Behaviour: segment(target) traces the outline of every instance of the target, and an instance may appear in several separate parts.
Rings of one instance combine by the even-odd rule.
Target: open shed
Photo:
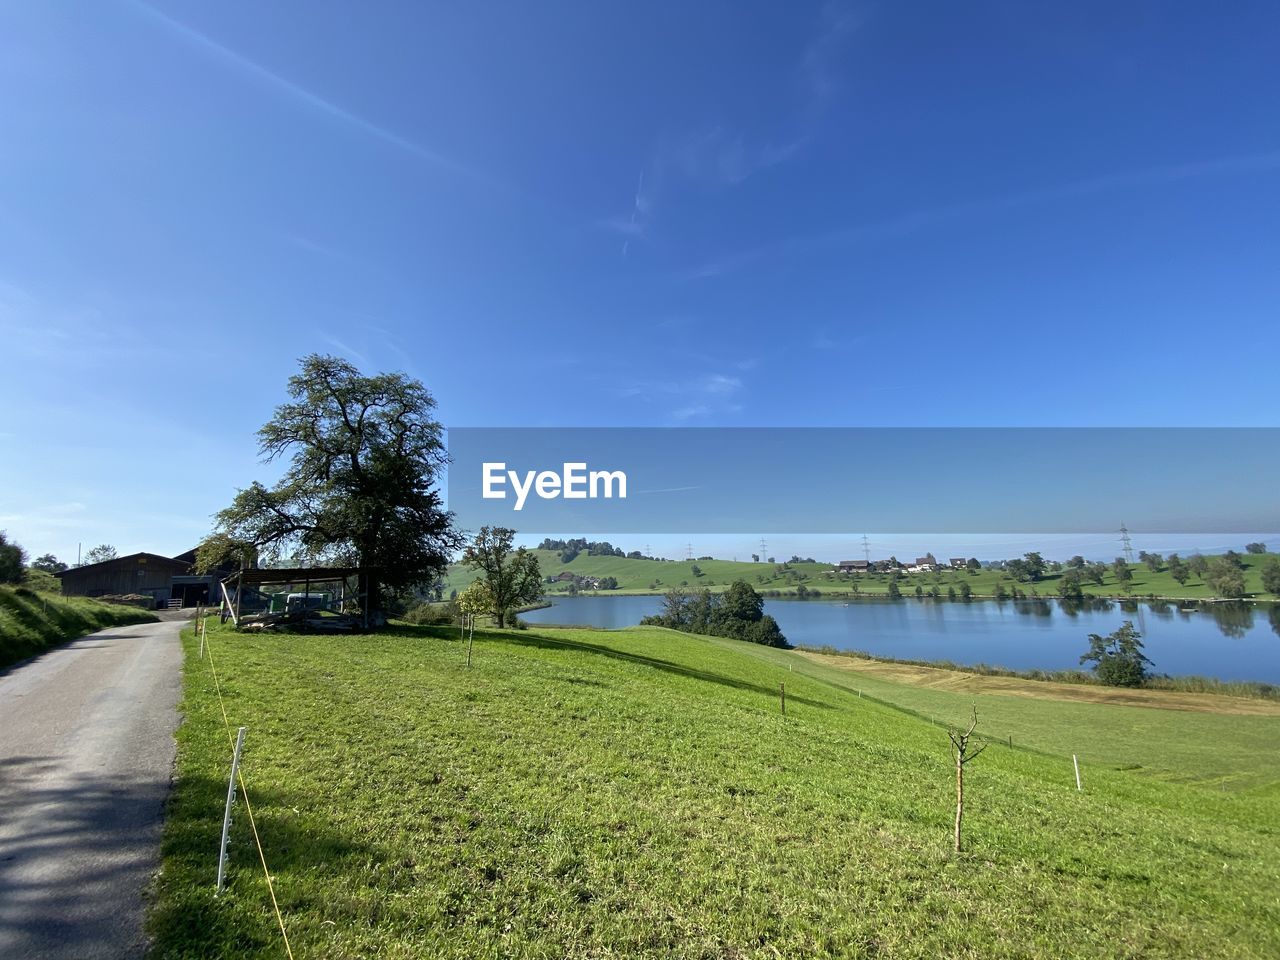
[[[368,597],[366,571],[353,567],[306,567],[302,568],[245,568],[221,580],[223,618],[232,620],[237,626],[268,626],[303,623],[322,629],[345,630],[368,627]]]

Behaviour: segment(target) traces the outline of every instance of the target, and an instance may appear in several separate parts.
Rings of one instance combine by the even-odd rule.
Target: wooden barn
[[[195,550],[173,557],[167,557],[147,552],[137,553],[94,564],[72,568],[56,575],[61,579],[63,595],[93,597],[131,595],[140,595],[152,598],[154,606],[161,607],[169,605],[193,606],[217,601],[219,597],[218,580],[228,572],[223,570],[201,576],[194,571]]]

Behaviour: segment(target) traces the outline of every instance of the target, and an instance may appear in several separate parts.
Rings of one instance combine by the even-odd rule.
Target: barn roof
[[[121,564],[145,560],[149,562],[155,561],[161,564],[165,564],[185,570],[191,566],[188,562],[147,552],[137,553],[118,557],[92,564],[71,567],[54,575],[59,577],[101,569],[114,564]]]

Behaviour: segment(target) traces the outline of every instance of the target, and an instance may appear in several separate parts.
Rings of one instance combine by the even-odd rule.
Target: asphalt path
[[[146,952],[143,926],[145,889],[157,866],[163,810],[172,778],[180,687],[181,652],[178,633],[184,622],[171,621],[108,629],[56,649],[0,675],[0,958],[135,958]]]

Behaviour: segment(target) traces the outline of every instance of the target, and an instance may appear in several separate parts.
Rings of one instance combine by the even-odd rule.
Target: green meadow
[[[859,596],[883,596],[888,592],[889,575],[837,575],[829,563],[768,564],[728,560],[666,561],[580,555],[564,565],[555,551],[536,552],[544,577],[567,571],[584,576],[615,577],[619,589],[600,593],[661,593],[673,587],[704,588],[718,593],[740,578],[759,591],[772,590],[795,593],[799,587],[841,597],[852,595],[855,585]],[[983,569],[975,573],[947,569],[935,573],[905,574],[898,583],[903,594],[913,594],[917,585],[927,592],[936,586],[944,596],[949,586],[959,590],[961,583],[967,583],[975,596],[994,597],[999,584],[1010,595],[1016,587],[1029,595],[1057,596],[1060,573],[1051,573],[1034,583],[1019,582],[1003,571]],[[1213,590],[1196,575],[1180,586],[1164,566],[1156,573],[1139,563],[1132,564],[1133,578],[1126,592],[1109,571],[1101,585],[1087,583],[1085,596],[1110,597],[1118,596],[1213,599]],[[1259,600],[1273,597],[1262,589],[1261,565],[1275,554],[1242,554],[1246,592]],[[477,575],[462,565],[452,565],[445,580],[445,594],[465,588]],[[568,584],[547,585],[549,595],[567,592]]]
[[[1280,954],[1280,773],[1274,749],[1280,718],[1057,702],[919,689],[831,669],[800,654],[658,629],[478,631],[471,670],[456,628],[402,627],[366,637],[239,634],[215,624],[208,635],[230,725],[248,727],[243,770],[279,903],[296,957],[1129,957],[1273,957]],[[178,761],[150,921],[157,957],[280,957],[284,952],[246,815],[235,816],[228,891],[215,898],[213,885],[230,750],[210,667],[189,631]],[[965,852],[951,852],[954,769],[943,724],[964,722],[975,702],[989,746],[966,770]],[[1083,755],[1086,789],[1076,792],[1070,754]]]

